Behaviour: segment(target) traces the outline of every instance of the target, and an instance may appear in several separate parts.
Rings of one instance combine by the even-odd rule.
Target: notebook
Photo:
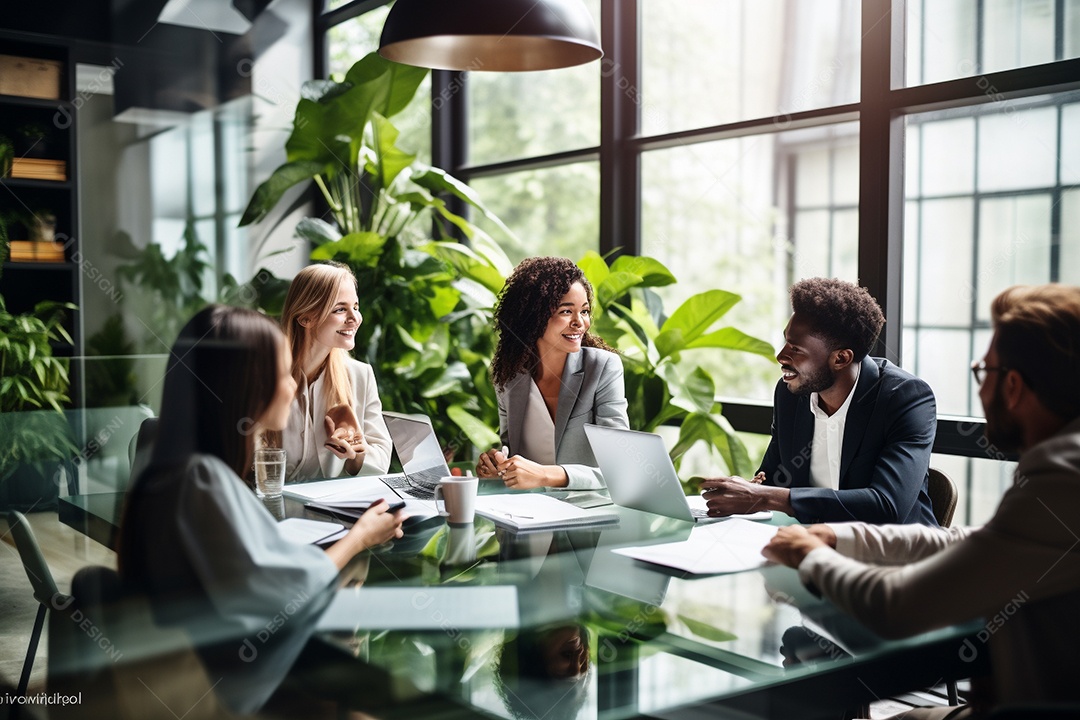
[[[708,517],[705,499],[700,496],[686,496],[661,436],[656,434],[590,424],[585,424],[584,429],[613,501],[622,506],[692,522],[714,522],[727,519],[723,517]],[[771,511],[732,516],[748,520],[767,520],[771,518]]]
[[[475,514],[493,521],[496,525],[520,532],[566,529],[582,527],[617,524],[620,516],[613,510],[583,509],[544,494],[536,493],[503,493],[479,495],[476,499]]]
[[[278,525],[279,530],[289,541],[299,544],[320,544],[335,541],[346,535],[346,530],[340,523],[321,521],[303,518],[290,517],[280,521]]]

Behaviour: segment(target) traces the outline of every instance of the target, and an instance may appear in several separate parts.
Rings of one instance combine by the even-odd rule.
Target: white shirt
[[[287,427],[282,436],[283,446],[286,451],[286,482],[324,478],[335,478],[345,475],[345,462],[325,447],[326,437],[324,419],[327,410],[324,388],[325,372],[313,382],[301,384],[292,404]],[[382,414],[382,408],[373,371],[369,365],[349,358],[345,366],[352,384],[354,410],[368,448],[360,475],[385,474],[389,468],[392,445]]]
[[[333,596],[339,571],[326,553],[312,545],[299,545],[288,539],[265,506],[229,467],[214,455],[192,455],[184,465],[161,469],[154,475],[144,477],[142,487],[133,495],[132,533],[149,549],[134,570],[148,593],[160,622],[185,629],[197,650],[206,650],[207,675],[217,680],[214,691],[235,713],[254,713],[274,691],[299,654],[323,609]],[[260,635],[273,627],[274,645],[268,645]],[[236,647],[223,654],[212,649],[220,645]]]
[[[861,372],[861,366],[856,364],[856,377],[855,382],[845,401],[833,415],[829,416],[819,405],[819,394],[815,392],[810,394],[810,408],[815,420],[810,462],[810,477],[814,486],[830,488],[835,490],[839,489],[841,455],[847,415]]]
[[[529,396],[526,407],[523,426],[521,455],[526,458],[542,465],[556,465],[556,456],[554,436],[555,430],[553,421],[543,397],[534,380],[530,382]]]

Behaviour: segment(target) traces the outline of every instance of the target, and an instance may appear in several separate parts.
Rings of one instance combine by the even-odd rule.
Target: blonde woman
[[[294,278],[285,301],[281,321],[293,358],[293,374],[298,386],[281,444],[286,451],[286,481],[293,481],[363,474],[383,474],[388,470],[392,445],[384,420],[374,374],[370,365],[353,359],[349,354],[355,344],[355,334],[363,319],[359,309],[356,278],[347,266],[337,263],[321,263],[306,267]]]

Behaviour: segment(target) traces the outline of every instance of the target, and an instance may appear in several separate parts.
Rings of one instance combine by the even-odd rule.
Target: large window
[[[602,29],[605,58],[599,63],[551,73],[465,74],[457,112],[443,112],[441,137],[464,137],[469,151],[451,171],[470,181],[520,236],[520,245],[506,248],[514,258],[549,252],[577,258],[586,248],[657,256],[680,281],[663,291],[668,304],[713,287],[736,291],[745,298],[729,317],[743,330],[777,343],[788,312],[787,289],[798,278],[822,275],[858,280],[880,300],[889,322],[876,351],[927,379],[935,389],[940,414],[936,463],[951,473],[962,489],[958,522],[985,519],[1007,481],[1011,467],[987,457],[976,442],[981,408],[966,365],[981,356],[991,335],[987,306],[994,294],[1013,283],[1080,280],[1080,0],[799,0],[592,0],[588,4]],[[766,434],[775,369],[757,357],[717,353],[707,360],[738,430]]]

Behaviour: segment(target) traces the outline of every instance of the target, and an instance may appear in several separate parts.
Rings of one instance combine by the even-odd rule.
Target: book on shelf
[[[612,510],[584,509],[547,495],[536,493],[503,493],[479,495],[476,499],[475,513],[492,521],[497,525],[519,532],[566,529],[617,524],[620,516]]]
[[[60,181],[67,181],[66,160],[43,159],[36,158],[13,158],[10,177],[15,178]]]
[[[64,244],[59,242],[51,242],[20,240],[11,240],[10,244],[9,262],[46,262],[61,263],[65,261]]]

